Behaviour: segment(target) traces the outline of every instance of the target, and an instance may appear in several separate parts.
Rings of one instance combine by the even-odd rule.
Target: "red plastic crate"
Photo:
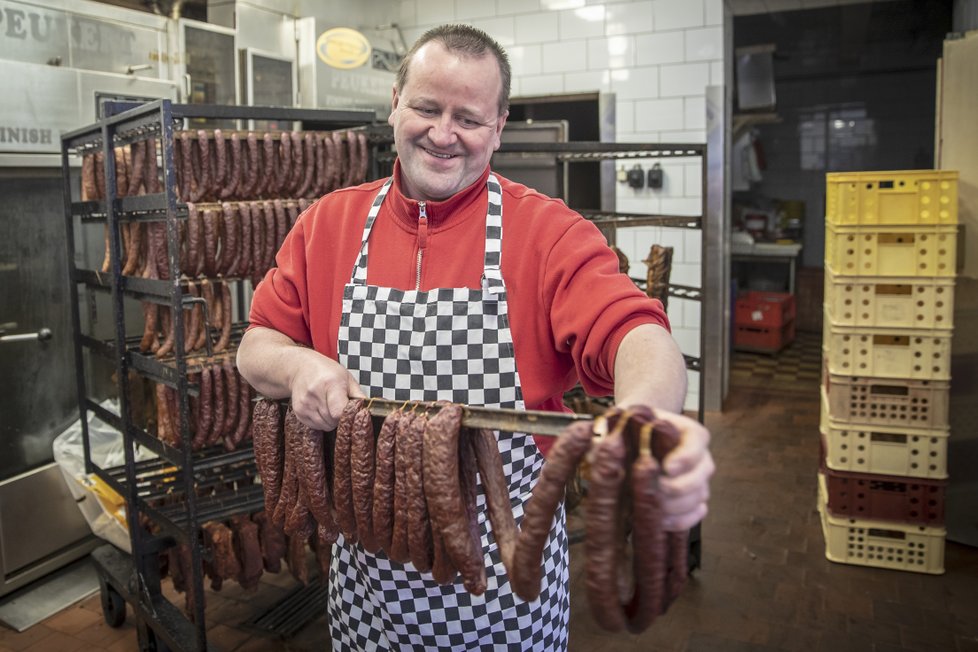
[[[795,339],[795,321],[793,320],[780,327],[767,327],[748,325],[736,325],[734,331],[734,347],[740,350],[768,353],[777,353]]]
[[[794,295],[790,293],[782,293],[755,291],[749,291],[737,297],[735,309],[735,325],[740,326],[746,326],[774,328],[779,328],[794,320],[795,316],[795,302]]]
[[[832,515],[839,517],[875,520],[936,527],[943,527],[945,520],[945,497],[947,481],[908,477],[836,471],[826,467],[823,454],[820,473],[824,476],[828,495],[827,506]]]

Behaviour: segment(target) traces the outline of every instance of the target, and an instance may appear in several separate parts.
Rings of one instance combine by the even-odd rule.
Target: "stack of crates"
[[[822,406],[820,425],[822,450],[818,500],[828,560],[844,563],[928,573],[944,572],[944,500],[947,481],[948,400],[957,230],[957,171],[922,171],[835,173],[827,174]]]

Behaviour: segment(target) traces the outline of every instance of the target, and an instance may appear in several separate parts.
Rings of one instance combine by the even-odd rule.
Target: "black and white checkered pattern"
[[[486,251],[483,289],[444,288],[423,292],[366,286],[367,243],[372,225],[392,181],[384,184],[367,217],[360,254],[345,292],[339,338],[339,358],[370,395],[397,400],[440,400],[496,407],[520,408],[524,406],[509,324],[506,294],[500,270],[502,201],[499,181],[491,174],[487,183],[489,202],[486,220]],[[340,540],[335,547],[330,576],[329,605],[330,625],[334,646],[340,650],[498,650],[566,650],[569,611],[567,543],[563,511],[555,519],[545,553],[541,596],[528,604],[513,594],[486,519],[485,498],[480,483],[478,499],[479,524],[487,572],[487,591],[481,596],[470,596],[460,582],[446,587],[437,585],[429,575],[350,545]],[[543,460],[531,436],[521,433],[497,433],[515,516],[519,522]]]

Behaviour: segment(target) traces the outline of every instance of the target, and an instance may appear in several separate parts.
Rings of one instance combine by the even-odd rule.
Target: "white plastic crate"
[[[823,386],[822,393],[820,432],[826,456],[826,465],[832,470],[937,479],[947,479],[947,444],[950,430],[937,428],[920,428],[905,426],[867,425],[841,423],[833,419],[829,413],[827,397]]]
[[[824,295],[825,308],[833,325],[851,326],[950,330],[953,325],[954,284],[953,278],[840,276],[827,266],[825,270]]]
[[[932,277],[955,277],[957,236],[957,225],[919,226],[845,226],[826,224],[825,243],[825,264],[839,276]]]
[[[827,509],[827,493],[824,478],[820,473],[818,505],[826,547],[826,558],[833,562],[941,575],[944,571],[944,557],[946,530],[941,528],[881,521],[834,517]]]
[[[850,424],[885,425],[909,425],[924,428],[949,428],[949,383],[945,381],[897,379],[841,376],[825,372],[823,381],[828,397],[828,412],[836,422]]]
[[[923,380],[950,380],[951,330],[867,328],[835,326],[826,314],[823,326],[823,357],[830,373],[851,376]]]

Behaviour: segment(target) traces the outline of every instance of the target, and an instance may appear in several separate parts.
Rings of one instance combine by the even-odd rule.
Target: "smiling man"
[[[618,405],[647,404],[681,431],[681,442],[665,461],[666,476],[661,479],[665,528],[685,531],[705,516],[713,463],[708,448],[709,434],[699,423],[679,415],[686,391],[685,367],[660,302],[648,298],[618,271],[618,260],[596,227],[558,201],[492,173],[489,163],[507,118],[511,69],[503,49],[485,33],[463,24],[430,29],[407,53],[394,83],[391,118],[398,157],[391,177],[334,192],[320,199],[299,218],[253,298],[250,326],[238,350],[239,371],[258,391],[272,398],[289,398],[299,419],[316,429],[331,430],[351,397],[373,396],[396,400],[441,400],[492,407],[562,411],[562,394],[579,382],[591,395],[614,395]],[[540,598],[528,603],[514,596],[489,529],[481,487],[477,505],[488,584],[482,596],[469,595],[459,579],[443,587],[426,573],[341,539],[335,545],[329,577],[329,623],[336,650],[561,650],[567,647],[569,606],[567,542],[563,508],[553,523],[546,549]],[[523,433],[505,433],[497,438],[509,474],[510,498],[518,522],[552,440]]]

